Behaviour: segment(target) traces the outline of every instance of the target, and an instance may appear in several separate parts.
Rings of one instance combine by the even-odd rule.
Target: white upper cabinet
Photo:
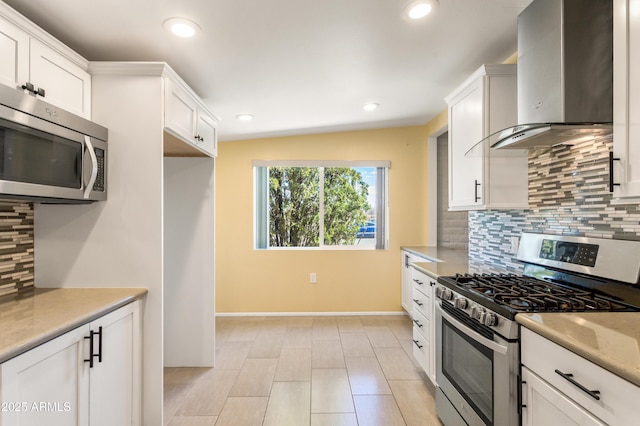
[[[88,63],[74,52],[12,10],[0,3],[0,83],[21,90],[25,90],[47,102],[88,119],[91,119],[91,77],[87,71]]]
[[[640,0],[614,0],[614,133],[613,152],[610,166],[613,171],[613,178],[612,185],[614,202],[625,203],[640,203],[640,135],[640,64],[640,8]]]
[[[88,72],[75,64],[58,52],[49,48],[33,38],[30,42],[30,76],[28,80],[35,88],[44,90],[43,100],[81,116],[90,119],[91,91],[91,78]]]
[[[528,150],[491,150],[487,142],[478,143],[491,134],[517,123],[517,84],[516,65],[483,65],[445,99],[448,105],[449,127],[449,210],[469,210],[526,208],[528,204]]]
[[[28,81],[29,75],[29,35],[17,27],[11,24],[0,15],[0,59],[0,83],[12,87],[18,87],[24,82]]]
[[[186,142],[206,154],[213,157],[217,156],[217,134],[216,130],[217,120],[214,115],[210,113],[198,97],[176,79],[169,76],[165,78],[165,130],[174,136]]]

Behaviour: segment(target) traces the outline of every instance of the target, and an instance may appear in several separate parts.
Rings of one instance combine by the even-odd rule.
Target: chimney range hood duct
[[[611,0],[535,0],[518,15],[518,125],[498,132],[488,137],[490,147],[521,149],[547,147],[560,144],[570,144],[593,137],[610,135],[612,131],[613,111],[613,7]]]

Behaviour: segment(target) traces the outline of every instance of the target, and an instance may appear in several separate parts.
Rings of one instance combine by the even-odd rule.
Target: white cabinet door
[[[482,76],[472,83],[449,107],[449,206],[451,210],[482,205],[484,201],[483,190],[483,150],[481,146],[474,156],[464,156],[472,147],[483,138],[483,81]]]
[[[449,120],[449,210],[509,209],[528,207],[528,150],[491,150],[487,141],[480,143],[485,137],[517,123],[516,104],[516,93],[517,85],[515,65],[486,65],[481,67],[445,99],[448,105]]]
[[[613,199],[625,203],[640,203],[640,141],[640,12],[640,0],[614,0],[614,131],[613,158],[617,159],[610,165],[613,169],[613,181],[619,185],[613,187]]]
[[[85,337],[89,336],[89,325],[71,331],[12,359],[0,365],[1,379],[0,398],[2,402],[2,409],[0,413],[0,424],[4,426],[16,425],[27,426],[71,426],[88,424],[88,400],[89,368],[85,360],[89,353],[85,349]]]
[[[209,116],[204,114],[203,111],[199,110],[197,123],[196,134],[198,141],[198,145],[202,149],[210,154],[214,157],[217,156],[217,131],[215,121]]]
[[[140,388],[141,384],[140,361],[140,333],[139,302],[136,301],[96,320],[90,324],[91,330],[95,332],[99,331],[102,335],[94,337],[94,346],[101,341],[101,362],[94,358],[94,367],[90,369],[90,389],[89,393],[90,419],[90,426],[103,425],[119,425],[123,426],[140,424]]]
[[[86,118],[91,118],[91,76],[84,70],[76,65],[59,53],[49,48],[35,39],[31,39],[30,46],[30,81],[36,89],[41,88],[45,91],[44,100],[71,112]]]
[[[522,389],[523,395],[522,426],[603,426],[604,424],[570,399],[536,375],[527,368],[523,366],[522,371]]]
[[[11,87],[16,88],[28,81],[29,75],[29,36],[23,31],[12,24],[0,16],[0,83]]]
[[[165,100],[165,127],[176,136],[192,144],[195,142],[194,136],[194,129],[196,125],[197,109],[197,103],[188,93],[170,79],[166,79]]]

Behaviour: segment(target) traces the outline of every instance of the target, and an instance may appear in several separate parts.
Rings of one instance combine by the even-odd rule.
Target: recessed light
[[[415,20],[420,19],[428,15],[438,4],[437,0],[417,0],[408,4],[405,9],[405,13],[410,19]]]
[[[241,121],[249,121],[253,119],[255,115],[251,114],[238,114],[237,116],[236,114],[236,119],[240,120]]]
[[[380,106],[378,103],[369,103],[362,105],[363,110],[368,111],[372,111],[376,109]]]
[[[171,18],[164,21],[163,28],[168,31],[175,35],[180,37],[187,38],[194,36],[200,29],[198,24],[188,19],[182,18]]]

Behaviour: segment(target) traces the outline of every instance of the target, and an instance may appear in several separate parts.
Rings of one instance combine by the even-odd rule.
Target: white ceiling
[[[443,98],[483,63],[500,63],[516,51],[516,17],[532,0],[439,0],[439,7],[422,21],[410,21],[402,17],[402,10],[409,0],[27,0],[3,0],[89,60],[165,61],[176,70],[222,120],[219,126],[220,141],[271,136],[424,124],[446,107]],[[179,39],[163,30],[162,22],[171,17],[185,17],[197,21],[203,30],[194,39]],[[254,113],[255,120],[243,123],[234,118],[239,113]],[[362,111],[361,104],[377,101],[381,108],[370,112]]]

